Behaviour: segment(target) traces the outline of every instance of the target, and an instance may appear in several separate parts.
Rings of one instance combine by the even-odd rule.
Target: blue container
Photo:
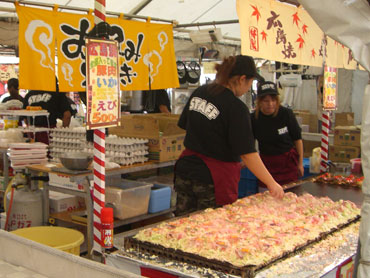
[[[248,196],[258,193],[258,183],[257,179],[251,179],[241,178],[239,182],[238,191],[238,198],[242,198]]]
[[[243,168],[241,171],[241,178],[251,179],[253,180],[257,180],[256,176],[247,168]]]
[[[308,158],[304,158],[303,161],[304,173],[303,177],[300,178],[303,179],[311,176],[314,175],[310,173],[310,159]]]
[[[150,213],[154,213],[169,209],[170,208],[171,196],[171,189],[169,186],[157,184],[154,184],[151,190],[149,202],[148,212]]]

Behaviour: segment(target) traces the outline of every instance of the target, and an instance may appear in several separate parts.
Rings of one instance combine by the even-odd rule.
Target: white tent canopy
[[[236,0],[160,0],[106,0],[106,10],[108,17],[113,14],[118,15],[121,13],[125,14],[127,19],[131,15],[135,15],[142,18],[151,17],[153,22],[161,22],[160,18],[165,22],[174,24],[174,34],[175,38],[189,38],[189,32],[192,30],[198,31],[208,29],[220,29],[223,38],[219,40],[221,44],[218,42],[210,45],[211,48],[219,50],[224,56],[234,54],[235,51],[240,52],[240,30],[236,8]],[[15,25],[17,21],[17,14],[15,13],[14,0],[0,0],[0,50],[2,45],[3,50],[1,54],[4,54],[4,47],[9,46],[13,47],[18,44],[17,29]],[[56,0],[52,1],[48,0],[42,0],[22,1],[20,3],[26,4],[32,6],[42,5],[46,4],[50,6],[56,4],[60,6],[59,10],[66,12],[83,12],[87,9],[94,9],[94,0]],[[188,41],[179,42],[176,39],[175,46],[176,52],[178,49],[181,56],[190,56],[197,52],[197,46]],[[283,0],[279,1],[299,5],[296,0]],[[74,8],[80,9],[80,11],[74,11],[69,9]],[[187,26],[191,24],[195,26]]]

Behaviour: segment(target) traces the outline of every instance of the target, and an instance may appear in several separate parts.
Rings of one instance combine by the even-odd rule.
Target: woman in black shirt
[[[186,130],[186,136],[184,141],[185,149],[176,165],[175,174],[175,188],[178,194],[176,215],[181,215],[192,211],[233,203],[238,197],[238,184],[240,176],[240,159],[258,178],[266,183],[272,195],[279,198],[283,196],[283,190],[267,171],[254,147],[254,141],[248,108],[238,97],[248,92],[254,79],[259,77],[253,59],[247,56],[239,55],[224,59],[223,63],[216,65],[217,74],[215,82],[211,84],[202,86],[194,91],[184,109],[177,125]]]
[[[303,166],[303,145],[301,137],[301,129],[293,113],[293,111],[280,105],[280,101],[276,85],[275,83],[266,81],[267,82],[259,82],[257,93],[256,109],[251,118],[254,135],[258,142],[259,146],[260,156],[266,167],[277,182],[281,184],[286,184],[297,180],[299,176],[303,176],[304,171]],[[260,186],[265,187],[265,185],[260,180]]]

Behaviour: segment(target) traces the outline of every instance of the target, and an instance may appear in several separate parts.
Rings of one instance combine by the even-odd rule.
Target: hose
[[[7,231],[8,229],[8,222],[10,217],[12,206],[14,194],[14,187],[12,187],[11,192],[11,196],[9,206],[9,208],[6,213],[6,218],[4,230]]]
[[[13,177],[8,184],[4,194],[4,201],[3,199],[4,206],[4,210],[7,211],[6,201],[7,199],[7,194],[10,190],[12,187],[13,181],[15,178],[15,176],[13,176]]]

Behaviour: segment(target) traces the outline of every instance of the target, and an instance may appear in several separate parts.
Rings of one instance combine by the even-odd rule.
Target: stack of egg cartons
[[[86,129],[83,127],[75,127],[73,128],[57,128],[51,129],[50,134],[51,138],[49,147],[50,151],[51,160],[55,162],[59,162],[59,158],[62,154],[70,152],[80,152],[84,149],[85,145],[86,137]]]
[[[137,163],[142,163],[148,161],[148,148],[147,144],[149,139],[134,138],[124,137],[118,137],[115,135],[109,135],[106,139],[106,157],[110,162],[114,162],[121,165],[131,165]],[[88,142],[84,150],[86,152],[93,153],[93,143]]]

